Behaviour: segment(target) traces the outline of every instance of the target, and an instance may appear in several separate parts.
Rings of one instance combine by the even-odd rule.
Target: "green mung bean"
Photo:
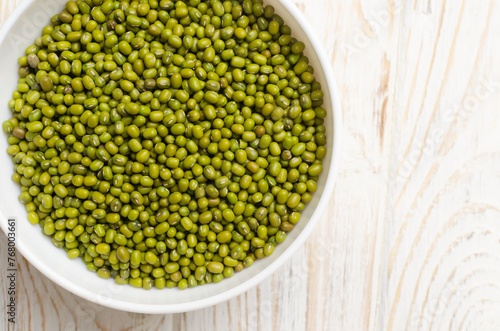
[[[102,278],[144,289],[177,287],[181,289],[223,280],[252,265],[255,259],[269,256],[299,221],[302,211],[316,190],[327,152],[324,121],[328,111],[321,107],[325,96],[304,53],[306,45],[292,37],[291,30],[274,11],[259,0],[246,0],[241,3],[215,0],[209,1],[91,1],[67,1],[66,8],[43,29],[42,34],[18,61],[20,79],[9,105],[13,117],[3,123],[15,169],[12,179],[22,187],[18,200],[25,205],[30,224],[40,224],[43,234],[50,236],[55,246],[66,250],[70,260],[80,256],[89,269]]]

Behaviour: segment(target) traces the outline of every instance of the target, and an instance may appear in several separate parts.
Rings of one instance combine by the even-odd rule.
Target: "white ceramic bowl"
[[[7,217],[17,218],[17,248],[36,268],[53,281],[72,293],[93,302],[120,310],[143,313],[168,313],[183,312],[202,308],[220,303],[244,292],[256,285],[277,270],[304,242],[318,221],[330,198],[333,188],[340,147],[341,111],[338,92],[329,61],[318,39],[294,4],[285,0],[268,0],[264,3],[273,5],[277,12],[292,29],[293,36],[306,43],[306,53],[315,69],[315,76],[321,82],[324,93],[324,106],[328,112],[326,123],[328,153],[324,161],[324,170],[318,183],[318,190],[304,211],[300,222],[281,245],[277,246],[272,256],[255,262],[253,266],[220,283],[201,286],[183,291],[172,289],[146,291],[128,286],[116,286],[112,280],[102,280],[97,275],[88,271],[80,259],[69,260],[64,250],[55,248],[47,237],[43,236],[39,226],[32,226],[27,220],[27,213],[17,199],[21,189],[10,180],[13,169],[13,164],[5,152],[8,146],[6,136],[0,137],[0,170],[2,186],[0,192],[0,224],[3,231],[7,232]],[[67,0],[25,0],[10,17],[0,32],[0,71],[2,75],[0,94],[0,123],[11,117],[7,104],[17,85],[18,73],[17,60],[40,33],[43,27],[49,23],[50,17],[60,12]]]

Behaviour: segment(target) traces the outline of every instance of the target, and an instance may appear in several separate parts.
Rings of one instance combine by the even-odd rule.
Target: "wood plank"
[[[394,118],[390,176],[394,181],[389,196],[389,208],[393,216],[384,238],[384,258],[381,273],[385,274],[380,285],[384,298],[379,298],[378,326],[390,330],[413,329],[498,329],[498,304],[490,298],[498,289],[498,281],[491,281],[491,273],[498,275],[498,227],[494,221],[498,219],[498,147],[499,127],[497,106],[500,101],[499,68],[496,60],[500,54],[498,46],[498,6],[492,1],[416,1],[414,6],[408,5],[402,10],[405,18],[400,37]]]

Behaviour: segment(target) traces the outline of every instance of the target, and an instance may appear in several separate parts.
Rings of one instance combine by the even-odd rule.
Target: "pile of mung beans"
[[[2,124],[10,146],[7,151],[14,163],[13,181],[22,185],[19,201],[25,205],[30,223],[38,224],[56,247],[64,249],[70,259],[80,257],[90,270],[102,278],[144,289],[177,287],[181,289],[220,281],[252,265],[254,261],[270,255],[299,221],[301,212],[316,190],[326,150],[324,95],[304,52],[305,44],[291,37],[291,30],[275,12],[273,7],[256,0],[223,1],[215,0],[78,0],[67,2],[64,10],[53,18],[19,60],[19,81],[9,106],[13,116]]]

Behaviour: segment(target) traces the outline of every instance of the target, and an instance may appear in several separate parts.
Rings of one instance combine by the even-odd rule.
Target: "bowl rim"
[[[316,207],[307,224],[289,246],[275,261],[251,278],[228,290],[210,297],[183,303],[169,304],[153,304],[133,303],[113,298],[104,303],[99,299],[99,295],[68,280],[47,266],[36,257],[19,237],[16,241],[16,248],[35,268],[52,281],[66,290],[93,303],[122,311],[147,314],[159,314],[187,312],[212,306],[231,299],[243,293],[256,286],[271,275],[291,257],[310,235],[321,217],[332,195],[337,174],[340,155],[342,124],[342,111],[339,92],[331,64],[324,48],[302,13],[292,2],[285,0],[277,0],[297,21],[313,46],[314,51],[317,55],[325,73],[325,78],[328,84],[332,105],[333,137],[332,153],[330,167],[323,170],[328,172],[325,188]],[[8,32],[26,9],[34,2],[39,0],[24,0],[14,11],[5,22],[0,30],[0,45],[4,42]],[[0,227],[7,235],[7,217],[3,210],[0,210]]]

